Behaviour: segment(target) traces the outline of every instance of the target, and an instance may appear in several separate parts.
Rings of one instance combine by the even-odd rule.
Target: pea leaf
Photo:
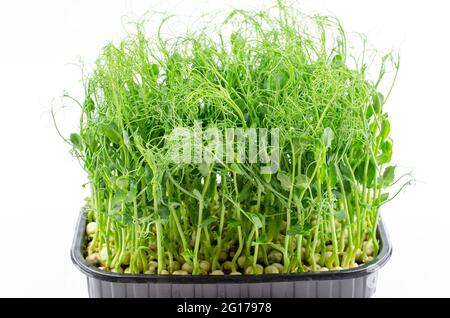
[[[252,183],[251,182],[247,182],[244,186],[239,192],[238,199],[239,202],[242,202],[248,199],[252,193],[251,191],[252,187]]]
[[[251,245],[264,244],[268,242],[268,238],[266,234],[265,233],[259,236],[258,240],[254,241],[254,244]]]
[[[370,105],[367,107],[366,114],[366,119],[370,119],[370,118],[373,114],[373,107],[374,106]]]
[[[324,145],[327,149],[331,147],[334,137],[335,136],[333,131],[331,128],[327,127],[326,129],[325,127],[322,137],[322,141]]]
[[[201,226],[206,228],[207,227],[211,224],[216,221],[216,217],[212,216],[207,217],[204,221],[203,219]]]
[[[277,176],[277,178],[280,182],[281,186],[284,190],[289,191],[291,188],[291,181],[289,177],[286,174],[282,173],[278,173]]]
[[[334,213],[335,217],[338,221],[342,221],[346,219],[347,217],[347,212],[344,210],[339,210]]]
[[[367,185],[370,189],[373,185],[373,181],[375,176],[376,170],[376,169],[372,161],[370,161],[367,168],[367,174],[365,177],[365,168],[366,162],[362,162],[356,169],[355,172],[355,176],[357,180],[361,183],[364,182],[364,178],[366,180],[367,184]]]
[[[385,193],[381,194],[380,198],[380,202],[382,203],[386,201],[387,201],[387,200],[389,197],[389,193]]]
[[[132,187],[127,193],[126,201],[129,203],[133,202],[136,199],[137,195],[137,189],[136,187]]]
[[[251,215],[250,213],[250,218],[254,226],[259,229],[260,228],[262,228],[262,224],[261,220],[258,215],[252,213]]]
[[[83,105],[83,109],[88,113],[90,113],[94,110],[95,106],[95,104],[93,100],[90,96],[87,96],[85,100]]]
[[[299,188],[303,189],[308,187],[310,183],[310,178],[307,176],[303,174],[299,174],[295,179],[295,186]]]
[[[337,54],[333,57],[332,62],[333,64],[337,66],[343,65],[344,63],[343,64],[343,59],[341,55],[339,54]]]
[[[165,206],[161,206],[158,210],[159,214],[159,217],[162,223],[165,224],[169,221],[169,217],[170,213],[169,209]]]
[[[243,172],[239,165],[235,164],[237,163],[232,163],[227,167],[229,167],[231,171],[237,174],[243,174]]]
[[[122,177],[118,177],[115,182],[117,187],[123,190],[127,188],[129,184],[129,182],[127,176],[120,176]]]
[[[97,147],[98,147],[97,142],[94,135],[88,132],[84,132],[82,140],[83,138],[84,142],[91,151],[96,151]]]
[[[383,175],[383,185],[385,186],[389,186],[393,181],[395,177],[395,166],[389,166],[385,168]]]
[[[82,150],[83,148],[82,138],[77,134],[75,133],[71,133],[69,139],[72,144],[72,145],[75,149]]]
[[[200,165],[199,163],[198,169],[200,173],[204,176],[207,176],[209,173],[210,169],[210,165],[206,163],[201,163]]]
[[[392,153],[392,142],[388,140],[386,140],[381,146],[381,148],[382,154],[377,157],[377,161],[379,164],[383,164],[387,163],[391,161]]]
[[[150,74],[153,76],[157,76],[159,73],[159,68],[157,64],[151,64],[150,67]]]
[[[128,146],[130,145],[130,141],[128,133],[126,130],[123,130],[122,134],[123,140],[125,145]]]
[[[387,138],[390,132],[390,123],[388,119],[386,118],[384,118],[382,122],[382,126],[381,128],[380,135],[382,139],[383,140]]]
[[[195,197],[200,200],[202,199],[202,195],[199,190],[195,189],[192,191],[192,192]]]
[[[230,229],[233,228],[238,227],[241,223],[240,221],[234,218],[231,218],[226,221],[226,222],[228,226]]]
[[[270,183],[271,181],[272,175],[270,174],[263,174],[263,178],[266,183]]]
[[[117,126],[113,122],[108,125],[104,125],[102,128],[102,131],[105,136],[112,142],[118,144],[120,141],[120,137]]]
[[[310,232],[312,228],[312,224],[308,223],[306,223],[302,226],[299,224],[294,225],[290,227],[287,231],[287,234],[293,236],[298,235],[302,235],[304,236],[309,235]]]
[[[335,199],[336,198],[338,200],[340,200],[342,197],[342,193],[339,191],[334,189],[333,188],[332,193]]]
[[[374,109],[375,113],[380,113],[382,105],[383,105],[384,101],[384,96],[380,93],[378,93],[373,96],[373,101],[372,105]]]
[[[115,191],[112,202],[115,204],[120,205],[126,201],[127,195],[127,191],[118,190],[120,191]]]

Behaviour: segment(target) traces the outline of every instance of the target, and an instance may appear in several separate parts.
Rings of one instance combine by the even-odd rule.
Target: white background
[[[0,2],[0,297],[87,297],[86,279],[71,263],[69,253],[76,220],[86,192],[81,186],[85,180],[85,175],[77,162],[70,157],[67,147],[56,134],[50,118],[50,108],[62,106],[60,97],[65,89],[76,95],[81,91],[79,62],[80,56],[88,63],[93,61],[103,45],[112,40],[117,40],[125,33],[120,20],[125,15],[139,17],[148,9],[168,11],[175,14],[196,15],[202,12],[233,7],[264,7],[269,1],[217,1],[169,1],[23,1],[18,0]],[[414,168],[416,178],[421,181],[383,208],[382,212],[394,246],[394,253],[390,262],[380,271],[376,297],[450,296],[450,207],[449,131],[450,99],[450,25],[448,1],[398,1],[386,0],[366,1],[298,1],[303,11],[337,15],[348,30],[366,33],[374,46],[384,50],[397,47],[401,53],[401,68],[397,83],[388,105],[395,145],[394,161],[400,165]],[[76,127],[76,118],[69,107],[60,117],[63,125]]]

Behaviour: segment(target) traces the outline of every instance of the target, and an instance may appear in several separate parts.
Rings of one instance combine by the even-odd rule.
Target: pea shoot
[[[81,105],[80,130],[69,137],[73,153],[81,162],[88,176],[91,192],[87,207],[88,212],[86,257],[87,263],[113,272],[152,275],[210,275],[271,274],[348,269],[369,262],[376,257],[380,248],[377,233],[380,206],[389,200],[388,189],[394,182],[395,166],[390,165],[393,141],[390,136],[390,122],[384,107],[399,67],[398,58],[392,54],[381,56],[368,49],[356,50],[339,21],[333,17],[309,16],[279,2],[275,8],[260,12],[233,10],[225,20],[216,25],[192,30],[181,36],[165,38],[160,31],[148,37],[141,22],[136,25],[136,31],[117,44],[108,44],[102,50],[93,70],[85,80],[85,100]],[[212,127],[242,129],[252,127],[279,130],[279,164],[275,173],[261,173],[261,163],[216,161],[212,163],[177,163],[170,159],[168,135],[177,127],[192,127],[199,121],[204,128]],[[370,67],[378,67],[378,76],[371,78]],[[393,80],[386,81],[388,73],[395,75]],[[380,91],[387,85],[386,98]],[[171,21],[163,18],[161,26]]]

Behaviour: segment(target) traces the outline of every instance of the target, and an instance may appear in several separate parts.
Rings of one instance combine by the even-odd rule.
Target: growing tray
[[[134,298],[162,297],[167,298],[274,298],[324,298],[328,297],[339,298],[356,298],[371,297],[376,290],[378,271],[389,259],[393,251],[384,226],[380,219],[378,229],[378,235],[380,242],[380,248],[379,255],[371,262],[357,268],[338,271],[263,275],[234,275],[212,276],[134,275],[107,272],[87,264],[83,255],[83,251],[85,236],[86,214],[81,212],[75,233],[71,253],[72,262],[87,276],[89,296],[95,298],[109,298],[113,297]]]

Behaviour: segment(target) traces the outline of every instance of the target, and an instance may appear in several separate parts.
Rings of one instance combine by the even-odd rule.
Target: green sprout
[[[365,47],[359,51],[347,42],[349,37],[337,19],[320,15],[308,16],[280,3],[268,11],[233,11],[218,25],[192,30],[178,37],[164,38],[160,30],[170,19],[163,18],[157,34],[147,38],[143,23],[136,23],[136,31],[117,44],[108,44],[102,50],[94,69],[85,81],[85,98],[82,107],[79,132],[69,135],[72,152],[81,162],[88,175],[91,193],[87,206],[88,214],[86,256],[87,262],[108,271],[138,274],[210,275],[268,274],[349,269],[370,262],[380,251],[377,229],[380,207],[389,200],[389,188],[395,181],[395,166],[390,165],[393,141],[390,136],[390,123],[384,107],[398,71],[398,58],[392,54],[381,56]],[[261,163],[217,161],[212,163],[177,163],[170,159],[168,136],[177,127],[192,127],[200,120],[203,127],[279,129],[279,164],[275,173],[261,174]],[[369,68],[378,67],[378,74],[373,80]],[[393,79],[386,81],[387,73],[394,74]],[[387,83],[385,99],[381,91]]]

